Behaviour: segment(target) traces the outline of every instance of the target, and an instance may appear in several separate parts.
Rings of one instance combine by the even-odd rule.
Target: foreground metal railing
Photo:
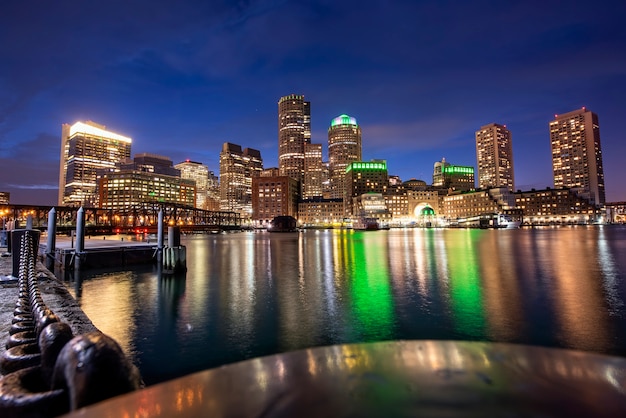
[[[0,379],[0,414],[3,418],[18,417],[53,417],[102,400],[137,389],[143,385],[136,367],[128,360],[119,346],[113,339],[98,331],[74,336],[70,326],[62,321],[44,302],[39,288],[36,270],[36,260],[40,232],[35,230],[17,230],[12,232],[13,247],[13,276],[17,273],[18,285],[18,295],[6,350],[0,358],[0,370],[3,375]]]

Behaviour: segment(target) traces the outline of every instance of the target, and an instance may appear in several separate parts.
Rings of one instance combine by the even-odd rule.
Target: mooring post
[[[160,209],[158,215],[157,239],[157,263],[161,264],[163,257],[163,248],[164,230],[164,226],[163,217],[164,219],[163,209]]]
[[[55,255],[56,225],[57,220],[56,217],[56,211],[54,207],[48,213],[47,241],[46,252],[46,262],[48,269],[52,265],[53,267],[53,260],[55,259]]]
[[[80,268],[80,261],[84,251],[84,243],[85,227],[85,223],[84,208],[81,206],[77,212],[76,237],[75,262],[75,268],[78,269]]]
[[[27,216],[26,225],[25,229],[30,230],[34,229],[33,228],[33,218],[32,214],[28,214]]]
[[[56,249],[57,222],[57,212],[55,208],[52,208],[48,214],[48,238],[46,242],[46,254],[50,257],[54,257],[54,253]]]

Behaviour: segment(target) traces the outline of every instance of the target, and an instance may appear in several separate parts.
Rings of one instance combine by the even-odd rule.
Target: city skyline
[[[260,150],[266,167],[278,166],[277,100],[284,95],[301,94],[311,103],[311,143],[323,144],[325,162],[327,158],[327,131],[333,118],[345,113],[356,118],[362,129],[363,160],[385,159],[391,175],[431,181],[433,165],[443,158],[456,165],[476,167],[474,131],[489,123],[505,124],[512,134],[516,189],[553,187],[549,124],[554,116],[585,107],[598,115],[603,152],[607,202],[626,201],[626,169],[621,161],[626,149],[621,121],[626,113],[626,29],[620,23],[626,15],[625,3],[605,0],[583,15],[589,4],[575,1],[566,8],[535,2],[513,4],[430,2],[358,3],[313,2],[306,5],[289,2],[183,2],[174,9],[161,2],[123,4],[115,1],[93,7],[63,1],[34,8],[10,1],[0,7],[0,52],[4,58],[0,70],[0,191],[10,191],[12,204],[54,204],[57,195],[61,124],[90,119],[133,139],[132,153],[154,153],[170,157],[175,164],[188,159],[206,164],[211,171],[219,172],[219,152],[224,141]]]

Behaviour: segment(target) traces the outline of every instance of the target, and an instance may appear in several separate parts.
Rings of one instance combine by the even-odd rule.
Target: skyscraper
[[[598,115],[584,108],[560,115],[555,115],[555,119],[549,124],[550,130],[554,184],[554,188],[572,188],[581,196],[587,198],[592,204],[600,205],[605,203],[605,189]]]
[[[207,166],[195,161],[187,160],[173,166],[180,171],[180,177],[184,179],[190,179],[195,181],[196,189],[196,207],[202,209],[207,209],[207,199],[208,187],[209,171]]]
[[[323,177],[322,146],[321,144],[305,144],[304,149],[305,153],[304,164],[304,174],[302,188],[302,199],[308,199],[320,197],[323,195],[323,187],[322,189]]]
[[[514,171],[511,132],[503,125],[492,123],[481,127],[475,134],[476,142],[476,151],[478,170],[479,187],[485,189],[500,187],[508,187],[512,192],[514,189]]]
[[[350,163],[357,161],[361,161],[362,157],[361,130],[357,123],[356,118],[343,114],[333,119],[328,130],[328,149],[331,193],[330,198],[343,198],[346,191],[345,176],[346,178],[346,169]]]
[[[252,178],[260,175],[263,168],[263,164],[260,151],[249,148],[242,149],[240,145],[229,143],[224,143],[220,157],[220,208],[224,211],[230,211],[239,213],[245,219],[250,219],[252,215]]]
[[[303,95],[292,94],[287,96],[281,97],[278,103],[278,133],[279,167],[281,175],[292,177],[302,183],[304,178],[304,174],[305,144],[310,144],[311,140],[310,109],[310,102],[305,101]]]
[[[78,122],[72,125],[66,124],[62,125],[58,204],[70,206],[94,206],[98,199],[96,190],[98,170],[113,170],[117,164],[130,157],[132,139],[106,130],[105,126],[88,121],[86,122]]]

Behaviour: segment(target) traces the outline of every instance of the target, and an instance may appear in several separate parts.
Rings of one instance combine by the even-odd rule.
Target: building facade
[[[322,144],[305,144],[304,149],[305,153],[304,164],[304,174],[302,186],[302,198],[305,199],[318,198],[323,196],[323,172],[322,149]]]
[[[583,108],[560,115],[555,115],[555,119],[549,123],[552,154],[553,175],[555,188],[572,188],[595,205],[601,205],[605,203],[605,187],[599,127],[598,116],[589,110]]]
[[[564,189],[550,189],[523,191],[514,192],[516,205],[522,211],[525,224],[535,225],[556,224],[567,224],[592,223],[597,221],[601,218],[602,212],[587,199],[579,195],[572,189],[562,188]]]
[[[452,191],[468,191],[475,188],[474,167],[468,166],[459,166],[448,163],[445,158],[440,162],[436,162],[434,165],[432,186],[436,188],[448,189]]]
[[[117,213],[127,213],[133,210],[159,204],[175,204],[188,207],[193,207],[195,202],[195,185],[193,181],[175,176],[136,170],[124,169],[118,171],[111,171],[98,178],[99,207],[113,210]]]
[[[179,170],[181,178],[193,180],[196,186],[196,208],[204,209],[208,209],[207,201],[208,199],[209,174],[209,170],[207,166],[198,162],[187,160],[177,164],[174,167]]]
[[[305,144],[310,144],[311,140],[311,119],[310,102],[304,100],[304,95],[291,94],[280,98],[278,104],[278,137],[279,167],[281,175],[289,176],[297,180],[302,183],[304,179],[305,149]]]
[[[98,198],[97,190],[97,171],[102,170],[114,170],[117,164],[130,158],[132,139],[107,130],[105,126],[90,121],[86,122],[78,122],[72,125],[66,124],[62,125],[58,204],[65,206],[80,206],[91,207],[96,206]]]
[[[486,189],[500,187],[506,187],[513,192],[514,188],[514,170],[511,132],[503,125],[492,123],[481,127],[475,134],[479,189]]]
[[[321,228],[340,227],[345,226],[345,222],[344,203],[343,199],[335,199],[317,198],[313,199],[302,200],[298,204],[298,223],[304,227],[317,227]]]
[[[220,155],[220,210],[239,213],[243,220],[250,220],[252,216],[252,179],[260,175],[263,169],[263,164],[260,151],[249,148],[242,149],[240,145],[229,143],[224,143]]]
[[[355,211],[359,209],[355,199],[359,199],[362,195],[370,193],[375,193],[383,195],[387,193],[387,189],[389,184],[387,166],[385,161],[377,160],[378,161],[365,162],[359,161],[348,164],[345,174],[345,186],[346,190],[344,199],[346,214],[351,215],[358,215]]]
[[[350,163],[362,160],[362,147],[361,130],[357,123],[356,118],[343,114],[333,119],[328,130],[328,149],[330,184],[330,198],[345,198],[346,188],[345,178],[346,176],[346,170]]]
[[[256,226],[265,227],[275,216],[287,216],[298,217],[298,209],[299,189],[297,180],[287,176],[274,176],[270,177],[262,176],[252,178],[252,209],[253,213],[252,218]]]

